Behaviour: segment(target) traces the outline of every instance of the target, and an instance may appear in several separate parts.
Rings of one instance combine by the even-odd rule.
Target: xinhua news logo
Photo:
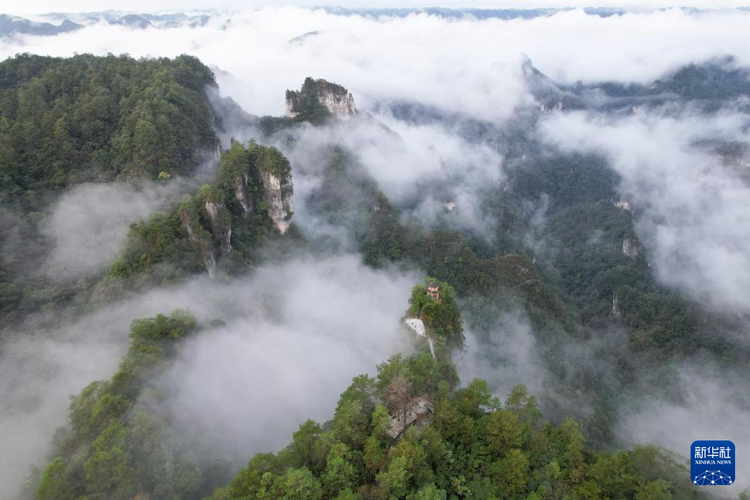
[[[705,440],[693,442],[690,449],[691,463],[691,479],[695,485],[705,486],[731,485],[735,480],[735,462],[736,450],[733,442],[726,440]]]

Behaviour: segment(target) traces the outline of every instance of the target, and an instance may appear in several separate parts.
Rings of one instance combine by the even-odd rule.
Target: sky
[[[572,7],[620,7],[637,10],[679,6],[698,8],[730,8],[750,5],[746,0],[534,0],[508,0],[498,1],[476,0],[409,0],[405,1],[383,0],[335,0],[328,2],[324,0],[294,0],[283,2],[268,0],[241,1],[237,0],[124,0],[117,1],[85,0],[68,0],[62,8],[60,2],[53,0],[34,0],[23,2],[11,2],[4,0],[0,12],[19,15],[24,14],[40,14],[50,12],[76,12],[101,11],[109,9],[126,11],[153,12],[167,10],[212,9],[235,9],[268,6],[291,5],[305,7],[312,7],[327,5],[355,8],[430,7],[467,8],[524,8],[551,7],[555,8]]]

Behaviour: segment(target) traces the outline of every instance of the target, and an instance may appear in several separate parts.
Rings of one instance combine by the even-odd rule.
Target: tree
[[[411,407],[412,395],[412,384],[406,376],[402,375],[398,375],[393,378],[391,382],[385,390],[385,398],[389,408],[397,417],[405,427],[407,418]]]
[[[462,413],[476,417],[483,415],[485,411],[499,405],[499,401],[493,401],[492,394],[485,380],[479,379],[474,379],[466,387],[457,391],[455,395],[455,404]]]
[[[312,470],[319,470],[322,465],[322,457],[317,456],[317,443],[321,435],[322,430],[319,424],[309,419],[299,426],[299,430],[293,434],[292,449],[294,453],[296,467],[306,467]]]
[[[380,498],[384,499],[395,498],[401,498],[405,496],[408,491],[408,486],[410,475],[407,464],[407,460],[405,456],[400,456],[393,459],[389,464],[387,470],[377,475],[377,482],[380,489]]]
[[[499,410],[490,414],[486,425],[487,441],[488,447],[494,455],[500,457],[504,456],[513,449],[520,448],[523,443],[523,437],[524,429],[515,413],[508,410]]]
[[[58,456],[45,468],[37,489],[36,495],[39,500],[71,500],[76,498],[75,490],[73,486],[67,479],[63,460]]]
[[[407,497],[408,500],[446,500],[447,496],[445,490],[439,489],[432,483],[422,487],[422,488],[412,495]]]
[[[635,500],[671,500],[673,497],[669,490],[669,485],[666,481],[659,479],[645,484],[639,488],[635,495]]]
[[[350,461],[350,450],[344,443],[339,443],[333,446],[328,456],[325,468],[321,474],[321,479],[325,496],[330,498],[339,492],[346,489],[350,489],[354,487],[357,474],[355,467]]]
[[[515,449],[509,452],[504,458],[491,464],[489,468],[489,474],[497,490],[498,497],[506,499],[517,498],[525,493],[528,480],[529,465],[529,461],[522,451]]]
[[[296,469],[289,469],[281,478],[281,490],[283,493],[282,500],[320,500],[323,493],[322,487],[319,480],[313,476],[309,469],[305,468],[300,468]]]

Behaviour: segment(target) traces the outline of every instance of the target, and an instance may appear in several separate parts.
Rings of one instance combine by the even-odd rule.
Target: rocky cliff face
[[[619,304],[619,298],[617,294],[613,294],[612,307],[612,315],[617,319],[622,319],[623,317],[623,312]]]
[[[618,198],[612,200],[613,205],[618,208],[628,212],[632,214],[632,205],[630,201],[622,198]]]
[[[214,238],[219,243],[222,253],[227,253],[231,251],[231,225],[229,222],[229,217],[223,203],[209,200],[205,200],[204,208],[208,216]]]
[[[316,105],[324,107],[330,114],[339,119],[348,119],[356,114],[356,108],[352,94],[343,86],[321,79],[317,80],[307,77],[300,91],[286,91],[286,115],[291,118],[295,118],[301,115],[314,114]]]
[[[210,237],[202,228],[193,213],[188,210],[180,210],[180,220],[187,233],[190,240],[198,247],[206,270],[212,280],[215,276],[216,262]]]
[[[234,184],[234,189],[235,197],[242,207],[244,212],[248,213],[252,212],[253,206],[252,199],[248,195],[247,189],[248,179],[247,173],[240,173],[235,177]]]
[[[293,186],[290,174],[275,174],[265,170],[261,170],[260,174],[263,185],[263,198],[268,208],[268,214],[273,223],[275,228],[282,234],[286,232],[291,224],[293,216],[292,203]]]
[[[629,258],[634,261],[637,259],[639,253],[637,241],[631,237],[625,237],[623,241],[622,248],[622,253]]]

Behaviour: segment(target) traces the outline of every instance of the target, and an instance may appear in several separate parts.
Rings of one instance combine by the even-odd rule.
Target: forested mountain
[[[56,302],[64,303],[91,286],[91,282],[80,288],[71,283],[61,285],[36,272],[43,264],[51,244],[42,232],[43,216],[62,191],[86,182],[135,181],[139,179],[169,179],[172,175],[191,174],[203,162],[214,156],[219,144],[214,128],[214,115],[206,93],[206,87],[215,86],[213,73],[195,58],[184,56],[174,59],[136,60],[126,56],[93,57],[87,54],[65,59],[27,55],[20,55],[0,63],[0,191],[3,195],[1,226],[7,236],[0,259],[0,311],[4,312],[0,325],[5,325],[24,315]]]
[[[439,499],[465,497],[492,498],[634,498],[639,499],[704,498],[695,488],[682,480],[687,471],[676,456],[648,444],[629,451],[598,453],[587,446],[580,424],[569,418],[554,426],[543,418],[536,399],[524,386],[516,386],[503,404],[492,394],[485,380],[475,379],[461,389],[451,358],[452,347],[441,343],[435,358],[423,345],[417,353],[408,356],[396,355],[377,367],[377,377],[356,376],[339,400],[332,420],[322,425],[309,419],[301,425],[288,446],[277,454],[259,453],[227,485],[213,492],[212,499],[345,499],[384,498]],[[110,382],[94,382],[70,402],[69,425],[57,433],[51,462],[36,476],[32,476],[27,495],[42,500],[161,498],[201,498],[213,487],[227,482],[228,464],[207,454],[200,430],[192,437],[174,431],[180,416],[168,411],[170,394],[159,387],[159,376],[185,336],[196,334],[197,320],[182,310],[135,321],[130,334],[130,349]],[[408,312],[423,317],[433,333],[441,330],[436,312],[420,314],[426,308],[445,305],[458,329],[462,323],[448,283],[440,283],[441,296],[430,297],[425,288],[436,283],[414,286]]]
[[[191,172],[206,154],[211,155],[219,145],[213,127],[213,114],[204,88],[215,84],[213,73],[195,58],[184,56],[174,59],[135,60],[126,56],[95,57],[83,55],[67,59],[22,55],[0,63],[0,118],[2,125],[0,148],[0,188],[10,197],[32,208],[45,191],[68,187],[76,183],[146,176],[153,178]]]
[[[199,498],[226,481],[228,464],[219,460],[201,462],[186,442],[185,437],[175,433],[171,423],[174,417],[161,406],[169,396],[153,383],[173,355],[178,342],[198,329],[196,319],[183,311],[175,311],[168,315],[134,321],[130,335],[130,349],[122,361],[119,370],[110,381],[94,382],[70,402],[70,426],[63,429],[55,436],[54,458],[42,472],[35,490],[28,493],[32,498],[54,500],[85,498],[118,499],[145,498]]]
[[[544,128],[557,115],[598,112],[609,121],[645,113],[717,115],[730,102],[746,106],[747,73],[729,59],[684,67],[649,85],[592,84],[558,85],[524,60],[519,68],[530,99],[501,125],[407,101],[377,101],[368,109],[356,109],[353,95],[339,84],[307,77],[300,90],[286,90],[287,117],[250,116],[231,100],[218,98],[214,72],[193,56],[153,59],[83,55],[62,59],[23,54],[0,63],[0,228],[6,236],[0,257],[0,340],[56,338],[67,324],[118,308],[118,322],[138,295],[147,293],[170,312],[187,282],[226,286],[226,295],[191,297],[197,315],[180,310],[133,321],[127,350],[114,376],[90,384],[71,400],[67,423],[54,437],[48,458],[31,472],[24,494],[27,499],[320,499],[587,498],[663,499],[704,498],[688,481],[683,456],[647,443],[633,447],[619,441],[615,431],[622,409],[645,400],[682,401],[690,397],[678,384],[682,364],[699,356],[703,365],[747,376],[746,311],[713,307],[661,279],[640,216],[653,208],[622,195],[623,174],[601,150],[579,151],[543,140]],[[283,323],[285,299],[272,294],[228,299],[239,282],[255,280],[262,265],[271,274],[281,263],[352,255],[372,272],[427,279],[413,288],[404,317],[422,322],[424,335],[415,335],[393,318],[407,347],[377,367],[377,375],[358,375],[341,396],[330,421],[305,421],[283,450],[243,450],[241,465],[212,448],[212,432],[176,412],[163,375],[183,357],[191,338],[207,338],[254,302],[271,325]],[[47,272],[55,243],[47,228],[63,197],[93,183],[161,198],[139,217],[113,221],[128,233],[105,266],[73,277]],[[707,133],[695,141],[695,150],[717,160],[723,169],[742,168],[748,144]],[[502,403],[493,391],[507,381],[506,363],[517,368],[531,360],[537,368],[533,391],[519,384]],[[392,179],[407,166],[430,162],[433,152],[441,175],[420,172],[394,190]],[[295,307],[313,310],[329,298],[326,289],[294,300]],[[366,294],[352,314],[352,330],[369,318],[372,297]],[[416,155],[410,149],[426,129],[437,135]],[[218,303],[225,317],[208,317],[206,304]],[[486,379],[458,379],[481,366]],[[296,342],[306,343],[304,326]]]
[[[212,16],[208,14],[200,14],[190,15],[182,13],[165,13],[161,14],[143,13],[138,14],[109,10],[102,12],[74,13],[52,13],[44,15],[43,19],[51,21],[33,21],[23,17],[0,14],[0,38],[25,35],[42,36],[53,36],[78,30],[85,26],[100,23],[105,23],[116,26],[126,26],[133,29],[162,28],[173,28],[185,26],[198,26],[206,23]]]

